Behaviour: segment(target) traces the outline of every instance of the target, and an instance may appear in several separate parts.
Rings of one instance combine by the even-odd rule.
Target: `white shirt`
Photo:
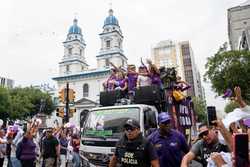
[[[150,86],[151,85],[151,81],[150,77],[141,75],[139,75],[138,78],[138,82],[140,87],[146,86]]]
[[[6,152],[6,144],[0,144],[0,158],[4,158],[4,156]],[[7,142],[7,140],[3,138],[0,138],[1,143],[6,142]]]
[[[241,108],[241,110],[250,114],[250,106],[248,105],[244,106],[246,107]]]

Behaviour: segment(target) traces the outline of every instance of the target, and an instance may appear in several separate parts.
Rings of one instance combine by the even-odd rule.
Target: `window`
[[[68,65],[66,65],[66,72],[69,72],[70,70],[70,66]]]
[[[184,59],[183,62],[184,62],[184,66],[192,66],[191,61],[191,59]]]
[[[80,56],[82,56],[82,49],[80,49]]]
[[[105,59],[105,66],[109,66],[110,64],[110,63],[109,59]]]
[[[110,48],[110,40],[106,41],[106,47],[109,48]]]
[[[90,111],[86,109],[84,110],[80,113],[80,128],[83,128],[84,122],[86,120],[88,112]]]
[[[125,63],[123,59],[122,62],[122,67],[124,67]]]
[[[152,130],[157,128],[156,116],[154,110],[153,112],[151,108],[146,108],[144,111],[144,122],[145,132],[146,136],[150,135],[150,132],[152,132]]]
[[[83,97],[88,97],[89,95],[89,88],[88,84],[84,84],[83,87]]]
[[[68,52],[71,56],[72,52],[72,48],[69,48],[68,51]]]

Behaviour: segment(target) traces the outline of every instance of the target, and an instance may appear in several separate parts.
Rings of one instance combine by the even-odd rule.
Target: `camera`
[[[164,67],[160,67],[159,72],[160,70],[160,77],[163,83],[163,87],[166,89],[172,89],[174,86],[176,82],[177,76],[177,72],[175,67],[168,68]]]

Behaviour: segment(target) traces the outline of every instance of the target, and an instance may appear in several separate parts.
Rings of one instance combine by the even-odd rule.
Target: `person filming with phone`
[[[195,159],[199,159],[199,160],[204,167],[208,166],[207,165],[207,161],[211,154],[211,153],[216,152],[229,152],[229,150],[228,146],[225,145],[220,143],[218,138],[218,134],[216,129],[208,127],[206,124],[201,124],[198,129],[199,133],[198,135],[200,139],[195,143],[192,146],[189,152],[184,156],[182,160],[181,167],[188,167],[190,162]]]

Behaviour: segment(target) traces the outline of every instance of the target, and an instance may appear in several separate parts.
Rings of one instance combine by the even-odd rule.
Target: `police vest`
[[[146,156],[145,148],[148,143],[148,141],[141,136],[138,136],[140,137],[136,140],[132,142],[128,142],[124,137],[119,141],[116,147],[118,155],[117,156],[118,161],[121,166],[122,167],[151,167],[150,162]]]

